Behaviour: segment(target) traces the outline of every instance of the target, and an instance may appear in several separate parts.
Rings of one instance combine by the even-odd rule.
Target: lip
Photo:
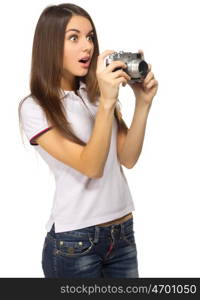
[[[91,58],[89,57],[85,57],[80,59],[90,59],[86,62],[88,63],[81,63],[79,60],[79,64],[82,66],[80,67],[87,68],[88,68],[90,64],[91,60]]]
[[[91,56],[86,56],[79,59],[80,60],[85,59],[89,59],[90,57]]]

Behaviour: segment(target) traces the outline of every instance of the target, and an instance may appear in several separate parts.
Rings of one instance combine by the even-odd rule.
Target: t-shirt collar
[[[79,84],[79,90],[78,88],[79,91],[83,89],[84,90],[86,90],[86,84],[82,81],[80,81]],[[73,94],[75,92],[73,90],[69,91],[71,90],[63,90],[63,91],[65,95],[65,96],[69,94]]]

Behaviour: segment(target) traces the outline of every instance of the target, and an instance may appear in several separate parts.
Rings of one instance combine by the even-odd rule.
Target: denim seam
[[[55,277],[55,278],[59,277],[57,275],[57,260],[56,255],[53,255],[53,266]],[[56,241],[56,239],[52,239],[55,241],[53,241],[54,245],[54,249],[55,253],[57,252]]]

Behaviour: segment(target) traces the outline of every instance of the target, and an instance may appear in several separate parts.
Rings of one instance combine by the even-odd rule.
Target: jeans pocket
[[[135,245],[135,241],[134,232],[132,228],[130,227],[129,226],[128,230],[125,231],[122,237],[123,240],[129,245]]]
[[[65,237],[64,239],[62,238],[56,239],[56,243],[57,247],[56,251],[56,255],[58,255],[66,257],[72,257],[81,256],[89,253],[92,249],[94,245],[94,244],[91,238],[90,237],[86,238],[74,237]]]

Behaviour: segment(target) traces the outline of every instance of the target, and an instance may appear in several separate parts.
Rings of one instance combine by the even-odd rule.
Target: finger
[[[131,78],[127,73],[122,70],[116,70],[118,71],[114,71],[111,75],[113,79],[116,78],[124,76],[127,80],[131,80]]]
[[[127,83],[127,80],[123,77],[120,77],[114,80],[114,82],[118,85],[122,84],[120,83],[124,84],[124,87]]]
[[[108,67],[107,65],[106,72],[110,72],[114,71],[115,68],[121,68],[119,67],[123,68],[127,68],[127,66],[124,62],[120,61],[112,61],[109,65]]]
[[[105,57],[115,52],[114,50],[105,50],[105,51],[101,53],[98,57],[97,62],[97,69],[99,69],[99,71],[105,68],[104,61]]]
[[[144,85],[148,84],[148,82],[154,78],[154,73],[153,72],[149,72],[143,82]]]
[[[142,57],[143,60],[144,58],[144,53],[142,49],[140,49],[139,48],[138,53],[141,53]]]
[[[146,86],[147,89],[149,89],[156,85],[157,85],[157,80],[153,79],[155,80],[151,80]]]
[[[148,70],[150,73],[152,66],[151,64],[148,64]]]

